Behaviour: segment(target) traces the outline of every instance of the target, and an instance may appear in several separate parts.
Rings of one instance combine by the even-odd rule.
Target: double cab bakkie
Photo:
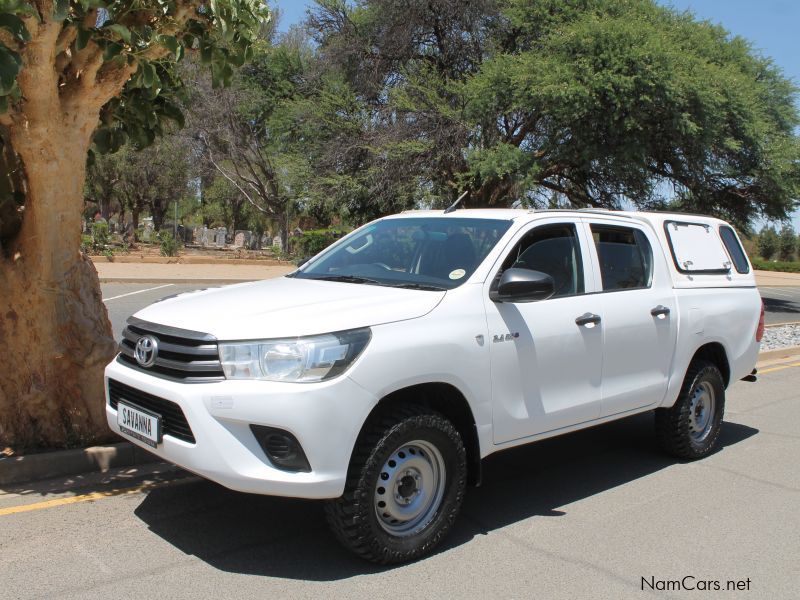
[[[699,459],[716,449],[728,385],[753,374],[763,328],[763,308],[749,261],[734,230],[722,220],[703,216],[639,212],[488,209],[484,210],[414,211],[379,219],[352,232],[284,277],[183,294],[146,307],[129,319],[117,358],[105,369],[109,427],[162,458],[237,491],[322,500],[333,532],[344,545],[367,560],[392,564],[428,554],[452,528],[468,485],[480,481],[481,460],[494,452],[647,411],[655,412],[656,435],[663,449],[683,459]]]

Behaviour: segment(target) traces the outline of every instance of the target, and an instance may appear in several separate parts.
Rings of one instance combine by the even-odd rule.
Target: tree
[[[194,132],[201,152],[219,174],[235,188],[252,210],[277,223],[283,242],[283,251],[288,251],[289,226],[292,214],[310,178],[307,160],[299,149],[293,118],[287,118],[294,100],[302,95],[302,75],[306,58],[303,47],[283,44],[274,47],[266,43],[255,45],[253,58],[236,77],[231,88],[215,89],[202,74],[191,74],[193,94],[188,103],[189,129]]]
[[[772,226],[762,228],[762,229],[758,237],[758,252],[761,257],[766,260],[770,260],[776,253],[779,247],[779,241],[777,233]]]
[[[20,209],[5,212],[0,249],[0,346],[8,348],[0,377],[0,440],[2,444],[60,446],[102,438],[105,434],[102,369],[116,351],[92,262],[80,254],[80,229],[87,154],[115,150],[128,140],[140,148],[149,144],[163,129],[164,120],[183,121],[174,93],[181,87],[170,65],[187,51],[198,49],[218,85],[230,81],[234,65],[245,61],[253,34],[268,12],[258,0],[217,0],[211,3],[193,0],[4,0],[0,8],[0,129],[5,155],[8,195]]]
[[[371,121],[386,132],[384,148],[404,143],[420,161],[406,157],[405,176],[427,178],[432,196],[446,203],[465,188],[471,192],[467,205],[498,206],[519,202],[540,206],[551,205],[660,208],[671,202],[678,209],[720,215],[745,229],[755,218],[786,219],[800,195],[800,143],[794,131],[799,122],[794,85],[767,59],[756,54],[747,42],[723,29],[647,0],[503,0],[465,3],[452,0],[420,0],[398,3],[387,0],[365,0],[354,5],[338,0],[325,0],[309,21],[325,61],[339,69],[358,97],[375,113]]]
[[[779,237],[779,253],[781,261],[792,261],[794,258],[795,252],[797,248],[797,238],[793,227],[787,223],[781,229]]]

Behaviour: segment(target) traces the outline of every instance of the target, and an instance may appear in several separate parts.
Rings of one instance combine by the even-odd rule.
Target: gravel
[[[800,346],[800,324],[790,324],[771,327],[767,327],[761,342],[760,350],[764,351],[787,348],[789,347]]]

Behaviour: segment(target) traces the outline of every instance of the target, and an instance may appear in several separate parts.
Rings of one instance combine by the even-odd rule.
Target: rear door
[[[488,324],[492,384],[494,441],[498,444],[592,420],[599,417],[602,361],[602,329],[593,322],[576,323],[576,318],[599,311],[601,296],[590,294],[595,289],[588,244],[580,219],[540,219],[517,235],[485,284],[484,295]],[[497,283],[502,272],[511,266],[544,272],[553,277],[556,289],[555,295],[549,299],[533,302],[493,302],[489,293]]]
[[[603,351],[601,413],[603,417],[623,413],[659,403],[666,393],[677,336],[677,314],[675,298],[664,255],[653,231],[645,225],[634,221],[591,218],[585,221],[585,233],[592,241],[591,248],[592,262],[598,284],[603,333]]]

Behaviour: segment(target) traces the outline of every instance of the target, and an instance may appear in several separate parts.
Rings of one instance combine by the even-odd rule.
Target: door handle
[[[580,316],[575,319],[575,323],[579,326],[587,326],[591,325],[593,327],[601,322],[601,316],[588,312]]]
[[[650,312],[652,316],[657,317],[667,317],[670,313],[670,308],[662,305],[657,305],[659,306],[654,307]]]

